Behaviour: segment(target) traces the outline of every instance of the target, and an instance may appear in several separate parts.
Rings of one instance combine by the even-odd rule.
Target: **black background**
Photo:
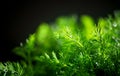
[[[109,14],[113,14],[114,11],[120,9],[119,5],[119,1],[115,0],[107,0],[109,1],[103,0],[83,0],[76,1],[74,0],[69,1],[71,0],[66,1],[56,0],[52,1],[54,0],[43,1],[37,0],[39,1],[33,0],[34,1],[28,0],[8,0],[10,1],[6,1],[5,4],[6,6],[2,8],[5,10],[4,17],[3,17],[5,21],[4,20],[3,24],[1,23],[0,29],[0,33],[2,34],[0,38],[0,61],[15,60],[19,59],[19,57],[10,52],[14,47],[19,46],[20,41],[21,42],[25,42],[26,38],[30,35],[29,34],[33,33],[41,22],[54,22],[55,19],[60,16],[65,15],[75,14],[79,15],[86,14],[90,15],[95,19],[99,18],[100,17],[105,17]]]

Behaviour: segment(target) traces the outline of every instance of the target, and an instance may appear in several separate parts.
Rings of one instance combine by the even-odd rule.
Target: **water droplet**
[[[114,62],[112,65],[114,66]]]
[[[118,43],[118,46],[120,46],[120,43]]]
[[[91,73],[93,70],[94,69],[90,69]]]
[[[60,71],[61,74],[64,74],[64,71]]]
[[[118,43],[118,39],[116,37],[112,36],[112,39],[116,42]]]
[[[120,62],[120,60],[117,61]]]
[[[74,36],[71,35],[68,37],[72,38]]]
[[[110,30],[112,30],[112,27],[110,27]]]
[[[79,69],[81,67],[78,66],[77,68]]]
[[[20,46],[23,46],[23,43],[20,43]]]
[[[59,72],[56,72],[56,76],[58,73]]]
[[[113,37],[112,35],[112,39],[115,39],[114,35]]]
[[[113,23],[113,27],[117,27],[117,24],[115,23]]]
[[[98,62],[96,62],[96,65],[99,66]]]
[[[26,43],[28,43],[28,39],[26,39]]]
[[[6,68],[2,71],[7,72],[9,70]]]

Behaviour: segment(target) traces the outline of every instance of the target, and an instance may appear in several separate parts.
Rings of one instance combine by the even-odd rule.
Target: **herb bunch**
[[[26,43],[20,43],[20,46],[17,47],[12,51],[23,58],[19,64],[21,64],[24,72],[21,74],[20,72],[20,75],[27,76],[119,76],[120,74],[120,12],[118,11],[119,12],[115,12],[114,16],[109,15],[107,18],[99,18],[97,24],[94,21],[91,16],[85,15],[81,16],[79,20],[76,16],[68,16],[70,17],[63,16],[58,18],[55,23],[50,24],[44,23],[40,24],[40,25],[35,33],[31,34],[27,40],[26,38]],[[0,71],[0,74],[3,74],[3,72],[1,73]]]

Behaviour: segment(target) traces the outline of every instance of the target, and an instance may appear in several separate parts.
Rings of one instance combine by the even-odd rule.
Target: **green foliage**
[[[7,63],[0,63],[0,76],[23,76],[23,69],[19,63],[11,62],[13,63],[9,62],[5,62]]]
[[[113,18],[110,14],[107,18],[99,18],[98,23],[99,24],[95,24],[94,20],[89,16],[85,15],[80,17],[80,22],[79,19],[78,21],[76,16],[68,16],[70,17],[63,16],[58,18],[54,24],[50,24],[44,23],[40,25],[35,33],[30,35],[28,39],[27,38],[26,43],[22,43],[20,44],[21,46],[15,48],[14,51],[17,55],[21,56],[24,59],[19,63],[22,65],[23,69],[17,68],[19,67],[13,67],[16,69],[20,69],[16,71],[20,74],[18,75],[29,76],[119,76],[120,74],[120,12],[118,11],[116,12],[115,13]],[[6,73],[3,71],[0,73],[5,75]]]

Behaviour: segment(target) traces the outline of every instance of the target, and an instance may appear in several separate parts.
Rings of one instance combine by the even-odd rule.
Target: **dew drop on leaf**
[[[22,41],[20,44],[21,48],[23,45]]]
[[[117,27],[117,24],[115,23],[113,23],[113,27]]]
[[[120,46],[120,43],[118,43],[118,46]]]

